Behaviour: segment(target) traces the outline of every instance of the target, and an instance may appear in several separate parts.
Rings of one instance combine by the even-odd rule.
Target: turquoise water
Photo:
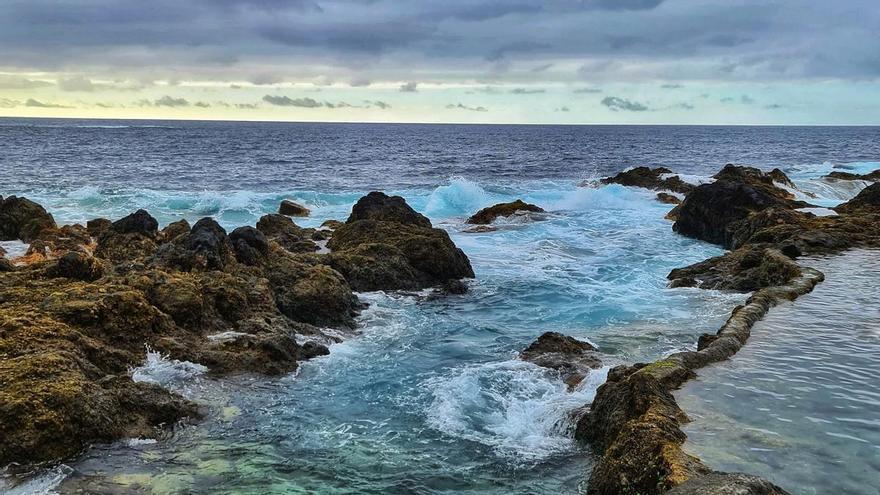
[[[771,310],[767,317],[755,325],[749,343],[730,361],[700,371],[698,380],[690,382],[676,396],[693,421],[684,429],[690,438],[685,448],[718,470],[743,471],[767,477],[793,493],[807,495],[829,494],[880,495],[880,317],[880,252],[863,250],[832,257],[803,260],[805,264],[823,271],[827,278],[810,294]]]
[[[740,296],[693,289],[667,289],[665,277],[671,268],[721,253],[718,248],[674,235],[663,216],[668,208],[653,200],[653,193],[613,185],[596,189],[551,182],[533,183],[519,191],[486,189],[465,180],[454,180],[432,191],[401,191],[411,204],[447,230],[471,258],[477,275],[467,295],[427,301],[416,294],[361,294],[371,307],[360,317],[360,334],[332,347],[330,355],[304,364],[297,374],[276,379],[253,376],[212,379],[194,373],[192,368],[154,357],[141,373],[208,405],[210,417],[199,424],[179,428],[156,443],[126,442],[94,447],[68,465],[73,469],[56,491],[66,493],[577,493],[591,462],[589,454],[572,442],[570,413],[590,401],[606,370],[598,370],[574,393],[549,372],[515,359],[515,354],[544,331],[558,331],[594,342],[604,354],[608,365],[655,357],[692,346],[698,334],[718,328]],[[537,203],[551,212],[545,221],[502,225],[496,233],[466,234],[463,220],[478,207],[516,197]],[[344,217],[356,195],[318,205],[309,223]]]

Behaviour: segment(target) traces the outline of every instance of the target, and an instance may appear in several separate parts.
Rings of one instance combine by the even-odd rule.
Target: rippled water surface
[[[694,180],[704,180],[727,161],[786,167],[798,184],[829,206],[854,195],[863,184],[830,184],[814,180],[832,169],[867,171],[878,167],[878,128],[564,127],[556,126],[434,126],[57,121],[2,119],[0,125],[0,194],[23,194],[44,204],[60,222],[79,222],[99,216],[116,218],[145,207],[163,223],[214,215],[226,228],[255,223],[259,216],[276,210],[280,199],[292,198],[312,208],[312,217],[296,220],[305,227],[347,217],[353,203],[371,188],[399,194],[451,235],[472,261],[477,277],[467,295],[429,300],[417,294],[361,294],[370,307],[360,318],[360,334],[332,347],[331,355],[306,362],[296,374],[274,379],[255,376],[208,379],[194,363],[176,363],[151,353],[133,376],[164,384],[204,404],[208,416],[198,424],[180,427],[157,441],[129,440],[91,448],[67,465],[47,470],[12,493],[59,493],[254,494],[261,493],[456,494],[460,493],[577,494],[591,462],[589,454],[570,440],[571,413],[590,401],[606,370],[598,370],[572,393],[551,373],[515,359],[516,354],[544,331],[557,331],[592,341],[603,352],[606,365],[650,359],[692,346],[699,333],[714,332],[743,296],[693,289],[667,289],[665,276],[673,268],[722,253],[719,248],[673,234],[665,215],[669,207],[654,200],[654,192],[617,186],[577,187],[582,182],[638,165],[666,165]],[[544,221],[503,223],[497,233],[466,233],[464,219],[481,207],[518,198],[538,204],[550,212]]]
[[[880,309],[880,251],[854,251],[838,256],[803,261],[825,273],[826,280],[794,303],[775,307],[764,320],[756,324],[747,345],[730,361],[700,371],[698,379],[687,384],[676,396],[694,421],[684,428],[690,439],[685,448],[719,470],[758,473],[796,494],[844,494],[877,495],[880,491]]]

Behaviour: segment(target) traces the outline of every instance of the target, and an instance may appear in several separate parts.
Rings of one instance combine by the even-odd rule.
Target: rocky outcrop
[[[820,272],[805,267],[800,275],[784,285],[765,288],[754,293],[744,305],[736,308],[724,326],[714,335],[701,336],[699,350],[675,353],[653,363],[616,367],[609,372],[607,382],[599,388],[589,412],[577,422],[576,438],[594,444],[602,454],[590,477],[587,493],[593,495],[641,494],[646,495],[661,494],[680,484],[690,489],[686,482],[712,475],[712,471],[698,459],[685,453],[681,447],[686,438],[680,427],[687,417],[677,404],[671,392],[694,375],[694,371],[709,364],[729,359],[744,345],[754,324],[772,307],[782,301],[792,300],[812,290],[824,277]]]
[[[758,477],[741,473],[718,473],[714,472],[693,478],[667,492],[668,495],[789,495],[788,492],[768,481]]]
[[[826,179],[843,180],[858,180],[871,181],[875,182],[880,181],[880,169],[864,174],[859,174],[848,172],[838,171],[834,171],[825,176]]]
[[[618,184],[626,186],[639,187],[660,191],[667,190],[679,193],[689,193],[695,186],[685,182],[677,175],[672,175],[672,171],[664,167],[651,168],[642,166],[623,171],[612,177],[601,179],[601,184]]]
[[[501,203],[482,209],[467,219],[466,223],[470,224],[483,225],[490,224],[500,217],[508,217],[519,214],[536,213],[544,213],[545,210],[533,204],[526,203],[519,199],[512,202]]]
[[[681,200],[676,196],[665,192],[661,192],[656,195],[656,199],[660,202],[666,204],[677,205],[681,203]]]
[[[346,223],[335,230],[327,245],[332,251],[324,261],[342,274],[354,290],[363,291],[382,290],[419,289],[443,284],[447,281],[475,277],[467,256],[452,241],[445,230],[432,228],[430,220],[415,211],[400,197],[390,197],[378,192],[372,192],[358,201]]]
[[[256,225],[256,229],[263,233],[268,239],[277,243],[282,247],[287,250],[294,253],[311,253],[316,251],[320,248],[311,239],[312,234],[314,233],[314,229],[304,229],[296,225],[291,219],[286,216],[278,214],[269,214],[260,218]]]
[[[874,183],[864,189],[855,197],[847,202],[835,208],[838,213],[856,213],[860,212],[871,213],[880,213],[880,183]]]
[[[0,241],[19,240],[28,243],[37,238],[44,229],[57,227],[54,219],[42,206],[26,198],[14,196],[4,198],[0,195]]]
[[[278,212],[279,214],[289,216],[310,216],[310,210],[304,206],[290,200],[285,199],[281,201]]]
[[[556,332],[546,332],[519,354],[519,358],[545,368],[551,369],[559,373],[561,378],[568,386],[570,390],[575,388],[587,375],[591,370],[600,368],[602,364],[599,354],[596,348],[590,344]]]
[[[729,290],[748,292],[771,286],[782,285],[801,275],[801,267],[780,251],[758,245],[749,245],[734,251],[682,268],[672,270],[668,276],[672,287],[699,287],[705,289]]]

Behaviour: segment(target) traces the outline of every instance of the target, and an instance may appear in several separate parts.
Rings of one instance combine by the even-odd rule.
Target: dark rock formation
[[[429,220],[411,209],[401,197],[390,197],[378,192],[373,192],[359,200],[347,222],[335,230],[327,245],[333,251],[327,257],[327,263],[345,276],[354,290],[364,291],[379,290],[418,289],[441,284],[453,279],[472,278],[474,274],[467,257],[452,241],[444,230],[432,228]]]
[[[229,240],[232,245],[236,257],[239,262],[249,265],[254,265],[258,263],[261,258],[268,254],[269,250],[269,242],[265,235],[254,227],[246,226],[236,228],[229,236]]]
[[[666,204],[677,205],[681,203],[681,200],[677,197],[671,194],[663,192],[659,192],[656,196],[656,199],[662,203]]]
[[[838,213],[855,213],[860,211],[880,213],[880,183],[874,183],[864,189],[855,197],[849,201],[835,208]]]
[[[748,292],[771,286],[783,285],[802,274],[800,266],[783,253],[757,245],[749,245],[734,251],[682,268],[672,270],[668,276],[672,287],[699,287],[705,289],[730,290]]]
[[[739,473],[714,473],[714,472],[693,478],[667,492],[667,495],[789,495],[788,492],[764,479],[755,476]]]
[[[546,332],[519,354],[520,359],[533,363],[539,366],[557,371],[565,383],[572,389],[578,385],[586,376],[590,370],[601,367],[601,362],[597,350],[590,344],[556,332]]]
[[[145,210],[141,209],[112,223],[112,229],[116,232],[122,234],[127,234],[136,233],[151,236],[155,236],[158,231],[158,221]]]
[[[290,200],[281,200],[278,213],[283,215],[292,216],[310,216],[310,210],[304,206],[301,205]]]
[[[545,210],[533,204],[526,203],[519,199],[506,203],[500,203],[480,210],[465,222],[469,224],[485,225],[491,223],[499,217],[508,217],[522,212],[543,213]]]
[[[295,253],[311,253],[316,251],[320,248],[311,240],[311,235],[314,231],[310,229],[304,229],[299,227],[289,218],[283,215],[277,214],[270,214],[262,216],[257,223],[256,228],[261,232],[270,240],[276,242],[288,251]]]
[[[39,236],[44,229],[56,227],[54,219],[42,206],[26,198],[13,196],[4,198],[0,195],[0,240],[5,241],[18,239],[28,243]]]
[[[87,231],[91,237],[97,238],[101,235],[106,231],[112,227],[112,223],[110,220],[103,218],[98,218],[96,219],[88,220],[86,225]]]
[[[178,237],[189,233],[191,229],[191,226],[187,220],[183,219],[171,223],[161,230],[160,235],[161,239],[166,242],[171,241]]]
[[[825,178],[840,180],[858,180],[873,181],[875,182],[880,181],[880,169],[869,172],[868,174],[861,174],[839,171],[834,171],[828,174]]]
[[[677,175],[664,178],[661,176],[673,173],[672,171],[664,167],[651,168],[642,166],[621,172],[612,177],[601,179],[601,183],[606,184],[610,184],[614,183],[626,186],[640,187],[655,190],[668,190],[680,193],[687,193],[694,189],[694,185],[687,183],[680,179]]]
[[[52,277],[61,277],[84,281],[94,281],[102,277],[104,273],[104,267],[96,258],[81,252],[74,251],[66,254],[57,260],[55,265],[49,268],[48,273]]]

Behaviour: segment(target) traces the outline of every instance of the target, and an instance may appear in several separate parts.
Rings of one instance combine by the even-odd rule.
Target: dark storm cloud
[[[190,0],[92,0],[85,2],[46,0],[7,0],[0,11],[0,50],[4,73],[54,71],[75,67],[89,77],[104,74],[138,75],[153,70],[165,81],[179,69],[200,77],[229,81],[282,81],[300,75],[303,68],[322,66],[336,80],[350,80],[357,71],[367,69],[375,81],[401,80],[404,71],[428,71],[440,78],[474,80],[494,69],[512,78],[510,66],[493,67],[522,61],[522,72],[532,77],[571,78],[556,61],[581,60],[585,68],[581,75],[591,82],[614,80],[792,80],[810,78],[872,79],[880,77],[880,40],[875,0],[849,0],[845,2],[805,2],[801,0],[542,0],[447,0],[439,3],[433,0]],[[255,67],[269,74],[253,76]]]
[[[600,103],[613,111],[625,111],[640,112],[649,110],[648,107],[638,102],[618,97],[611,96],[603,98],[602,102]]]
[[[287,96],[266,95],[261,99],[265,102],[275,106],[295,107],[308,108],[315,108],[322,107],[324,104],[309,97],[292,99]]]

